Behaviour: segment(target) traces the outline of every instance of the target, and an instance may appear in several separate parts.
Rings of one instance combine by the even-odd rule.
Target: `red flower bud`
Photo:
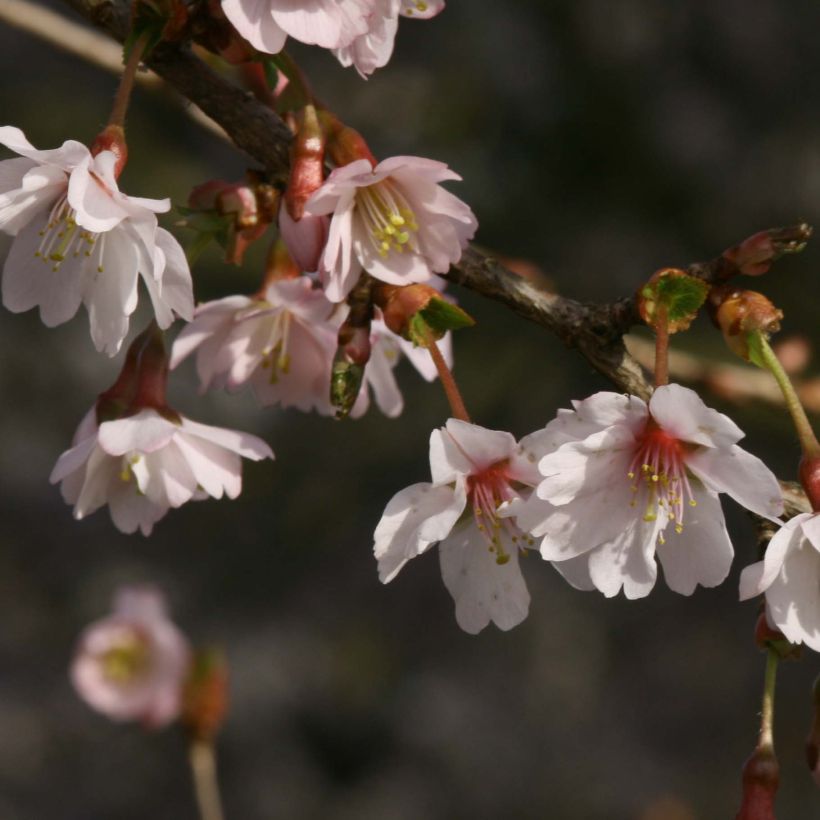
[[[736,289],[724,285],[712,288],[709,298],[710,311],[714,322],[722,332],[725,340],[730,349],[745,360],[749,360],[748,334],[758,331],[768,335],[779,330],[783,314],[767,297],[760,293],[748,290]]]
[[[742,804],[735,820],[776,820],[774,810],[774,802],[779,783],[779,766],[773,751],[758,748],[745,763],[742,776],[743,790]]]

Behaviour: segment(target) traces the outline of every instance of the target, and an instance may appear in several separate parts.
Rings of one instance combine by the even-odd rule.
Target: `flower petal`
[[[518,550],[515,544],[506,544],[509,560],[502,564],[497,563],[495,553],[490,550],[486,539],[477,529],[471,520],[458,527],[438,546],[443,582],[454,599],[456,620],[461,628],[470,634],[477,634],[491,621],[504,631],[511,629],[526,618],[529,610],[530,596],[519,567]]]
[[[746,600],[764,593],[772,584],[778,576],[790,550],[797,548],[804,536],[801,525],[812,518],[812,514],[801,514],[791,519],[776,532],[767,545],[763,560],[752,565],[745,567],[741,574],[740,581],[740,600]]]
[[[693,489],[693,496],[698,506],[688,510],[682,531],[678,534],[673,527],[666,527],[663,541],[659,540],[657,547],[657,554],[663,568],[665,580],[670,589],[684,595],[691,595],[698,584],[704,587],[715,587],[724,581],[730,569],[733,557],[733,548],[726,529],[722,510],[718,496],[696,485]]]
[[[652,416],[663,429],[678,439],[707,447],[729,447],[745,436],[738,426],[727,416],[711,408],[707,407],[695,391],[677,384],[669,384],[657,388],[650,399],[649,408]]]
[[[685,456],[685,464],[707,487],[717,492],[725,492],[745,508],[762,516],[774,520],[783,513],[782,493],[777,479],[761,460],[736,445],[726,447],[697,449]]]
[[[169,443],[180,428],[175,424],[159,415],[155,410],[147,409],[132,416],[101,423],[98,434],[100,447],[108,454],[114,456],[121,456],[131,452],[150,453],[163,448]]]

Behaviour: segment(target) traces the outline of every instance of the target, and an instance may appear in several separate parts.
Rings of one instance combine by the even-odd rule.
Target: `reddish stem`
[[[429,352],[434,363],[452,411],[453,417],[466,422],[470,421],[463,399],[450,369],[446,363],[442,354],[429,328],[424,329],[424,344]]]
[[[124,127],[126,114],[129,105],[131,93],[135,82],[136,73],[148,41],[148,33],[144,32],[135,42],[128,56],[115,97],[108,123],[115,126]]]
[[[665,305],[661,304],[658,308],[658,317],[654,327],[656,335],[655,352],[655,386],[658,387],[668,384],[669,380],[668,360],[669,336],[667,309]]]

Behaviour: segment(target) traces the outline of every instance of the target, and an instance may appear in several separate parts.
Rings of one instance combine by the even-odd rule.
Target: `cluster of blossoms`
[[[725,493],[753,512],[776,521],[783,508],[778,481],[762,462],[736,445],[744,435],[728,417],[705,406],[695,392],[674,384],[657,388],[648,404],[636,397],[601,392],[561,412],[543,429],[516,442],[511,435],[453,419],[431,435],[430,447],[432,483],[412,485],[391,499],[375,532],[375,552],[382,581],[391,581],[408,560],[438,543],[443,579],[455,601],[457,622],[468,632],[478,632],[491,621],[507,630],[526,618],[530,599],[518,565],[518,551],[537,549],[578,590],[597,589],[610,598],[623,589],[626,598],[642,598],[654,588],[659,558],[669,588],[689,596],[697,586],[714,587],[726,578],[734,555],[717,495]],[[744,587],[760,590],[772,584],[794,529],[782,530],[783,546],[767,556],[767,571]],[[820,625],[815,601],[812,611],[816,630]],[[816,586],[819,563],[810,581]]]

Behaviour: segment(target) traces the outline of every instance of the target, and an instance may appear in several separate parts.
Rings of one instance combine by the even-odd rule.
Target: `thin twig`
[[[214,747],[212,743],[204,741],[192,740],[189,747],[189,757],[192,773],[195,792],[201,820],[220,820],[224,818],[218,784]]]

